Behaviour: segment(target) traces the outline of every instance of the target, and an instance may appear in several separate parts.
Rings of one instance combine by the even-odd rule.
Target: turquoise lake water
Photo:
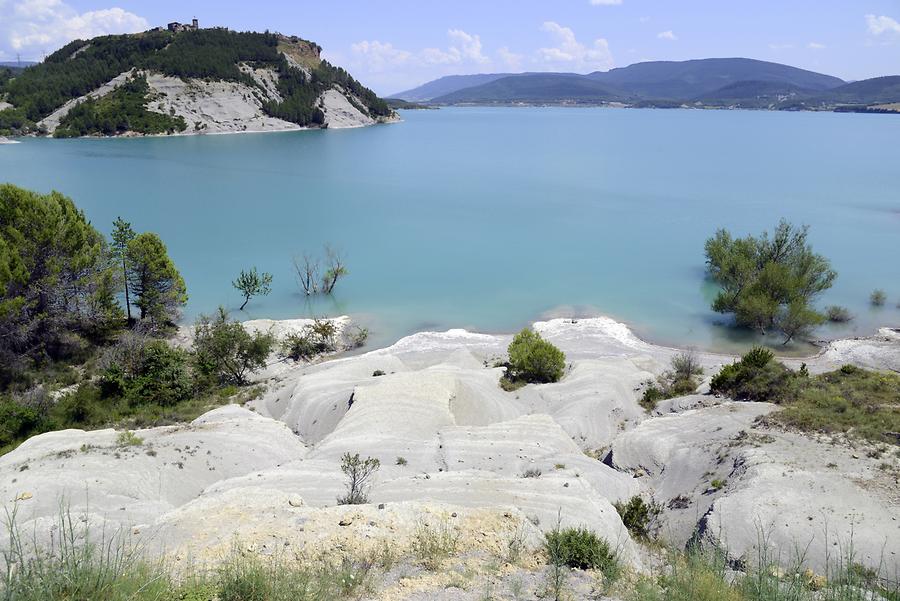
[[[771,229],[781,217],[810,225],[813,247],[831,259],[840,276],[820,304],[844,304],[858,317],[848,326],[821,329],[822,337],[868,334],[878,325],[900,325],[900,124],[897,116],[817,113],[549,108],[459,108],[403,112],[403,123],[352,130],[117,140],[24,140],[18,145],[0,145],[0,180],[41,191],[58,190],[72,197],[98,228],[107,232],[117,214],[132,222],[136,230],[159,232],[184,276],[191,296],[185,319],[223,304],[236,310],[241,300],[229,284],[241,268],[254,265],[275,275],[272,295],[249,303],[244,317],[285,317],[349,313],[370,326],[377,345],[418,330],[464,327],[490,332],[510,332],[541,316],[607,314],[630,323],[639,334],[653,341],[731,350],[749,342],[719,324],[724,319],[707,308],[714,291],[704,279],[703,243],[720,226],[741,234]],[[326,241],[343,250],[351,274],[331,298],[308,302],[294,280],[291,256],[319,249]],[[867,298],[874,288],[884,288],[890,300],[883,309],[870,309]]]

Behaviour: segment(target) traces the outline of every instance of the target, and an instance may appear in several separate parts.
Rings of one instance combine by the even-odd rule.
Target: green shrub
[[[565,565],[571,568],[586,570],[598,570],[611,579],[618,571],[619,563],[615,552],[606,541],[599,537],[592,531],[583,527],[561,529],[557,528],[547,533],[545,537],[545,550],[552,565]]]
[[[694,376],[702,375],[704,371],[694,351],[687,351],[674,355],[671,360],[672,369],[665,372],[658,377],[656,383],[649,383],[638,403],[648,411],[653,411],[660,400],[669,399],[694,393],[699,385]]]
[[[190,357],[186,351],[169,346],[166,342],[157,340],[147,345],[138,371],[126,386],[126,396],[132,405],[154,404],[165,407],[175,405],[191,397],[193,388],[193,381],[188,368]],[[108,379],[110,375],[108,371],[105,375],[107,389],[113,386]],[[101,390],[105,387],[101,381]]]
[[[900,432],[900,375],[866,370],[853,366],[845,366],[840,369],[802,380],[802,385],[792,402],[778,412],[768,416],[767,420],[808,431],[829,433],[840,432],[872,442],[897,444],[897,440],[892,433]]]
[[[886,293],[882,290],[879,289],[872,292],[870,296],[870,302],[873,306],[880,307],[884,305],[886,301]]]
[[[199,373],[216,383],[242,385],[247,383],[247,377],[250,372],[263,368],[274,345],[274,338],[271,334],[258,332],[252,335],[237,321],[230,320],[227,312],[221,307],[215,317],[200,316],[195,326],[194,346],[195,350],[195,365]]]
[[[139,437],[129,430],[121,432],[117,435],[116,442],[117,446],[122,447],[126,447],[139,446],[143,445],[143,439]]]
[[[827,306],[825,312],[826,318],[830,321],[836,323],[843,323],[851,321],[854,318],[847,308],[839,306]]]
[[[353,326],[344,333],[345,343],[345,347],[348,349],[355,349],[363,347],[369,339],[369,332],[368,328]]]
[[[664,392],[651,382],[645,390],[639,402],[642,407],[649,412],[655,410],[659,401],[667,398]]]
[[[10,399],[0,397],[0,448],[4,448],[45,428],[44,419],[39,411],[35,408],[26,406]]]
[[[538,333],[528,329],[524,329],[515,336],[508,348],[509,360],[508,377],[513,380],[521,380],[532,383],[542,383],[557,382],[563,375],[565,368],[565,356],[563,352],[552,344],[544,340]]]
[[[310,360],[321,354],[332,353],[338,350],[337,325],[331,320],[320,318],[316,318],[313,323],[308,325],[300,332],[292,333],[285,337],[281,346],[281,354],[296,361],[305,360]],[[354,349],[363,346],[368,336],[368,329],[358,328],[354,331],[348,331],[345,349]]]
[[[308,335],[299,333],[291,333],[284,338],[281,345],[281,354],[295,361],[309,360],[315,357],[318,353],[317,346]]]
[[[774,359],[774,353],[770,350],[764,347],[758,346],[754,346],[751,350],[744,355],[741,360],[742,364],[751,368],[762,368]]]
[[[128,385],[128,376],[121,365],[115,363],[106,368],[100,375],[98,379],[98,384],[102,397],[107,398],[120,398],[126,396]]]
[[[634,496],[626,503],[615,503],[614,505],[621,518],[624,525],[634,537],[645,539],[650,536],[651,529],[654,521],[661,511],[661,507],[653,501],[649,503],[645,502],[640,496]]]
[[[99,387],[92,383],[81,384],[78,388],[62,397],[53,408],[51,412],[55,426],[63,428],[77,426],[81,427],[101,425],[112,416],[112,409],[109,404],[103,402]]]
[[[774,361],[774,354],[768,349],[761,347],[754,347],[737,362],[723,367],[711,380],[710,387],[712,392],[726,395],[735,400],[744,401],[774,402],[778,403],[787,402],[796,396],[800,374],[792,371],[779,362]]]

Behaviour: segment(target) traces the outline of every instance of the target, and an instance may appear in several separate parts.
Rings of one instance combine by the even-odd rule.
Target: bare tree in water
[[[309,296],[318,293],[318,284],[319,260],[306,253],[301,257],[293,256],[293,262],[298,280],[306,295]]]

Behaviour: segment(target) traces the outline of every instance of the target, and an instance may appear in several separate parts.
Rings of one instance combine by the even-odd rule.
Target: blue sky
[[[351,0],[225,2],[221,0],[0,0],[0,60],[37,59],[73,38],[131,31],[197,16],[203,26],[222,25],[241,30],[270,30],[299,35],[322,44],[327,58],[343,67],[381,94],[396,92],[447,74],[487,72],[548,71],[591,72],[647,60],[677,60],[708,57],[741,56],[781,62],[850,79],[900,73],[900,0],[758,0],[750,3],[721,0],[455,0],[448,2],[401,0],[382,2]]]

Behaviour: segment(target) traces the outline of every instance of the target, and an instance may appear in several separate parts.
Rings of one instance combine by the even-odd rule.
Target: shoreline
[[[665,342],[656,342],[637,333],[633,326],[627,322],[607,315],[597,315],[586,317],[542,317],[529,321],[528,327],[546,336],[553,336],[564,330],[581,331],[573,340],[606,342],[604,338],[626,349],[662,355],[672,355],[682,352],[693,351],[708,363],[723,363],[737,359],[746,351],[733,352]],[[390,342],[336,354],[326,360],[333,361],[374,354],[383,354],[402,348],[407,352],[426,352],[430,349],[416,348],[416,340],[477,339],[494,343],[502,342],[503,349],[518,331],[486,331],[461,327],[452,327],[445,329],[429,329],[408,333]],[[814,340],[808,343],[816,349],[813,353],[796,355],[779,353],[777,347],[768,346],[775,354],[776,358],[789,364],[812,363],[835,363],[828,357],[829,351],[839,357],[844,353],[852,352],[854,348],[883,343],[900,345],[900,326],[881,326],[867,335]],[[256,329],[264,322],[276,329],[290,328],[294,323],[310,321],[306,318],[270,319],[257,317],[240,322]],[[329,319],[347,323],[356,323],[351,315],[328,316]],[[586,347],[583,353],[592,354],[606,349],[601,345],[596,348]],[[899,364],[890,370],[900,372]]]
[[[65,140],[111,140],[134,139],[160,139],[207,136],[220,136],[246,134],[292,133],[308,131],[335,131],[357,129],[382,125],[388,125],[404,122],[399,118],[395,120],[350,126],[318,127],[303,127],[275,129],[223,131],[207,132],[181,132],[170,134],[142,134],[130,135],[126,134],[113,136],[82,136],[71,138],[56,138],[51,135],[44,136],[32,135],[19,136],[19,138],[34,139]],[[17,144],[21,141],[6,138],[4,142],[1,138],[0,144]]]

